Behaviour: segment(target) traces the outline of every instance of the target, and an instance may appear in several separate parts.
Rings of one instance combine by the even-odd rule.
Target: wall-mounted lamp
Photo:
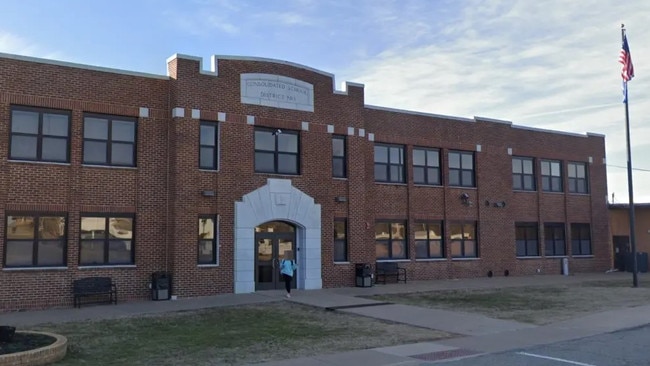
[[[340,202],[338,203],[347,202],[347,197],[343,196],[338,196],[334,198],[335,202]]]
[[[280,129],[278,129],[271,134],[274,136],[276,136],[282,133],[282,130]]]
[[[463,205],[467,206],[471,206],[472,204],[473,203],[469,200],[470,198],[469,194],[465,193],[462,193],[460,196],[461,201]]]
[[[216,192],[212,190],[205,190],[201,192],[201,195],[204,197],[212,197],[216,196]]]

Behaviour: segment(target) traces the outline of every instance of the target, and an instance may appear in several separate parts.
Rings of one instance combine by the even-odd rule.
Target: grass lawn
[[[540,325],[568,319],[573,317],[595,312],[642,305],[650,304],[650,285],[643,283],[636,289],[631,287],[631,281],[595,281],[569,285],[468,290],[457,290],[413,293],[394,295],[381,295],[368,297],[373,299],[425,307],[474,312],[501,319],[507,319]]]
[[[56,365],[233,365],[301,357],[335,352],[433,340],[449,337],[447,333],[428,330],[304,306],[282,301],[267,304],[225,308],[216,308],[194,312],[183,312],[136,318],[43,325],[34,329],[54,332],[66,336],[69,341],[68,355]]]

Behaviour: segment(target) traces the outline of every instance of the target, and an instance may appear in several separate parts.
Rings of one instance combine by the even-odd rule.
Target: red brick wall
[[[324,287],[351,286],[354,282],[354,263],[375,261],[374,222],[379,219],[409,220],[409,260],[403,263],[412,279],[432,279],[483,276],[490,270],[500,276],[507,269],[513,275],[560,272],[559,258],[515,259],[514,221],[547,222],[567,222],[567,238],[571,221],[592,224],[594,258],[570,258],[573,271],[600,271],[609,268],[611,256],[607,210],[603,138],[599,136],[576,136],[515,128],[507,124],[481,120],[473,121],[364,108],[363,87],[349,86],[347,94],[333,92],[332,76],[282,63],[230,59],[218,60],[217,76],[201,71],[198,60],[177,57],[168,64],[169,79],[135,76],[0,58],[0,142],[9,140],[10,106],[15,104],[72,110],[71,163],[66,165],[39,164],[8,161],[7,143],[0,144],[0,254],[4,248],[4,224],[7,211],[68,211],[68,269],[0,270],[0,309],[70,305],[72,279],[97,274],[111,276],[117,281],[121,299],[146,299],[151,271],[172,270],[175,296],[199,296],[233,292],[234,203],[244,195],[264,185],[268,177],[292,179],[292,183],[322,206],[322,274]],[[136,263],[135,267],[78,269],[80,213],[93,212],[132,212],[136,214]],[[84,111],[138,117],[138,107],[150,108],[150,118],[138,118],[137,168],[126,169],[82,167],[82,128]],[[510,147],[513,155],[586,162],[590,156],[590,195],[512,191]],[[412,223],[424,219],[449,221],[477,221],[480,259],[452,260],[447,246],[447,258],[435,261],[416,261]],[[314,113],[240,103],[240,73],[266,73],[288,76],[314,85]],[[295,177],[254,173],[254,127],[245,123],[248,115],[256,117],[254,125],[300,131],[301,174]],[[374,183],[372,132],[376,142],[405,145],[408,183],[403,184]],[[191,118],[192,109],[200,109],[202,120],[217,121],[219,111],[226,114],[226,121],[220,122],[220,168],[218,172],[198,170],[199,119]],[[410,164],[413,146],[441,148],[443,187],[414,186]],[[199,214],[220,214],[219,266],[197,267],[197,221]],[[475,151],[478,144],[482,150],[475,153],[477,187],[464,189],[447,186],[446,161],[449,150]],[[327,133],[327,125],[334,125],[335,134],[347,136],[348,179],[336,179],[331,176],[331,134]],[[348,218],[349,263],[333,263],[333,219],[339,217]],[[171,118],[172,108],[183,107],[184,117]],[[459,198],[462,193],[469,194],[472,206],[463,205]],[[203,197],[200,191],[215,190],[217,197]],[[347,202],[335,203],[336,196],[347,196]],[[493,207],[492,202],[507,202],[504,208]],[[309,122],[309,131],[301,131],[302,121]],[[348,136],[348,127],[355,127],[355,136]],[[359,128],[365,129],[366,137],[359,137]]]

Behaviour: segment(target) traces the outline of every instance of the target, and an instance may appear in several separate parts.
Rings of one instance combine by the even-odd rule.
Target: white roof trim
[[[10,59],[28,62],[47,64],[58,66],[82,69],[94,71],[104,72],[134,76],[152,78],[156,79],[169,80],[168,76],[163,75],[140,72],[119,69],[96,66],[62,61],[26,56],[4,53],[0,53],[0,58]]]
[[[474,119],[477,121],[483,121],[487,122],[505,124],[510,125],[514,124],[511,121],[496,119],[478,116],[474,116]]]
[[[428,117],[432,117],[445,119],[449,119],[464,122],[470,122],[474,123],[476,121],[473,119],[461,117],[444,115],[428,113],[407,110],[391,108],[371,105],[366,105],[363,106],[368,109],[372,109],[398,113],[416,115]]]
[[[514,128],[527,130],[540,132],[557,134],[569,136],[582,137],[587,137],[587,135],[578,133],[568,132],[555,130],[545,129],[534,127],[515,125],[510,126]]]

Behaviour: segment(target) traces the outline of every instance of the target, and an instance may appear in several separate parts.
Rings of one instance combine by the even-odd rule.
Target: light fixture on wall
[[[340,202],[338,203],[347,202],[347,197],[343,196],[336,196],[334,200],[336,201],[334,202]]]
[[[201,192],[201,195],[204,197],[212,197],[216,196],[216,192],[212,190],[205,190]]]
[[[271,134],[274,136],[278,136],[276,135],[282,134],[282,130],[280,129],[278,129]]]
[[[461,203],[464,205],[470,207],[468,206],[472,206],[472,201],[471,203],[469,194],[465,193],[463,193],[460,195]]]

